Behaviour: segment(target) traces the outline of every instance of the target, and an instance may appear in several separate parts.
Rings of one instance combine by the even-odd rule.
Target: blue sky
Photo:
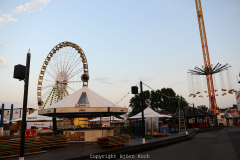
[[[160,89],[164,87],[172,87],[176,93],[181,95],[186,98],[189,103],[195,103],[195,105],[209,105],[208,97],[200,98],[190,98],[188,90],[187,71],[196,66],[203,66],[203,58],[196,11],[195,0],[115,0],[93,0],[89,1],[61,0],[0,0],[0,70],[1,74],[0,83],[0,103],[5,103],[8,107],[12,103],[17,107],[21,107],[23,98],[23,82],[13,79],[13,67],[17,64],[26,64],[26,54],[30,47],[31,53],[31,61],[28,106],[37,108],[37,83],[40,70],[45,58],[54,46],[63,41],[69,41],[79,45],[85,53],[88,61],[90,78],[89,83],[89,88],[106,98],[115,103],[119,101],[130,90],[132,86],[138,83],[141,79],[154,89]],[[240,0],[233,0],[229,1],[221,0],[202,0],[203,13],[207,36],[209,51],[212,64],[220,63],[224,64],[229,63],[232,67],[235,78],[240,71]],[[235,95],[229,95],[225,96],[217,96],[217,103],[220,108],[231,106],[236,103]],[[134,95],[129,94],[118,104],[121,106],[128,106],[130,98]],[[239,84],[235,84],[236,89],[240,88]],[[149,89],[144,86],[144,90]]]

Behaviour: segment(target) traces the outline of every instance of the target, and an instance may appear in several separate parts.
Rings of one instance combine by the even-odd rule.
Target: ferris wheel
[[[40,71],[38,82],[37,91],[37,95],[38,105],[39,109],[43,109],[48,107],[57,102],[63,99],[76,91],[81,88],[81,85],[88,86],[89,75],[88,74],[88,66],[86,57],[82,49],[77,45],[71,42],[64,41],[58,44],[50,51],[45,60]]]

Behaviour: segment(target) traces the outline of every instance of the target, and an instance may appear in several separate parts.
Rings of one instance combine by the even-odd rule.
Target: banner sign
[[[235,118],[239,117],[239,111],[238,113],[237,109],[231,109],[231,112],[229,114],[228,112],[226,116],[228,116],[225,118]]]
[[[12,124],[13,112],[13,104],[11,104],[10,119],[9,124],[10,128]]]
[[[99,107],[95,108],[94,107],[90,108],[56,108],[56,113],[72,113],[87,112],[108,112],[108,108],[106,107]]]
[[[240,110],[240,91],[239,91],[235,93],[237,104],[238,110]]]
[[[0,127],[3,127],[3,123],[4,113],[4,104],[2,104],[1,112],[1,116]]]

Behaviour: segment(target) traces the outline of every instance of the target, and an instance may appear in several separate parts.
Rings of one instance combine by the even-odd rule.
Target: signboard
[[[36,135],[36,130],[32,129],[27,129],[29,130],[25,130],[25,137],[32,137]]]
[[[75,104],[76,109],[77,108],[84,107],[90,107],[90,104]]]
[[[94,107],[92,108],[56,108],[56,113],[73,113],[84,112],[82,113],[87,112],[108,112],[108,108],[106,107],[100,107],[102,108],[98,107],[94,108]]]
[[[239,91],[235,93],[237,103],[238,111],[240,111],[240,91]]]
[[[110,112],[127,112],[127,108],[118,108],[110,107]]]
[[[232,112],[228,113],[227,114],[227,118],[234,118],[239,117],[239,111],[238,113],[237,109],[231,109],[230,111]]]
[[[46,109],[40,110],[38,112],[39,116],[41,114],[51,113],[54,113],[54,108],[50,109]]]

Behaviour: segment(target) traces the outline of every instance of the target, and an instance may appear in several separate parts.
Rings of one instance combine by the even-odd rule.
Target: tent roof
[[[166,118],[170,118],[173,116],[163,115],[165,114],[160,114],[156,112],[149,107],[147,107],[144,111],[144,115],[145,119],[147,117],[155,117]],[[135,119],[142,118],[142,112],[141,112],[136,115],[132,117],[129,117],[129,119]]]
[[[54,108],[60,108],[75,107],[75,104],[89,104],[91,108],[92,107],[121,107],[101,96],[88,88],[89,87],[84,86],[79,90],[62,100],[58,102],[47,108],[47,109]]]
[[[36,112],[31,113],[31,114],[26,116],[26,121],[29,122],[48,122],[52,121],[52,118],[50,117],[38,115],[38,110],[34,111]],[[22,118],[17,118],[19,119],[12,120],[16,122],[17,121],[22,121]]]
[[[188,118],[201,117],[205,117],[210,116],[208,117],[213,117],[216,115],[213,115],[207,112],[200,109],[194,108],[190,108],[192,109],[184,109],[184,117]],[[179,113],[178,111],[172,116],[175,118],[179,118]]]
[[[10,122],[5,118],[3,116],[3,123],[6,124]],[[0,121],[1,119],[1,114],[0,116]]]

